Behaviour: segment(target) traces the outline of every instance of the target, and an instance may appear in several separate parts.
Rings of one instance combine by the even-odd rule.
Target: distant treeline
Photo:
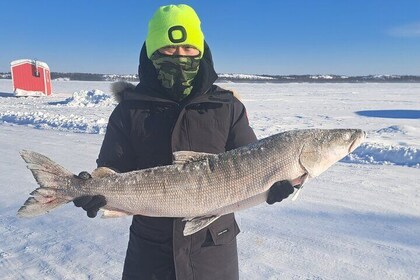
[[[134,81],[138,81],[138,75],[129,75],[107,74],[85,73],[69,73],[55,72],[51,72],[51,79],[54,80],[60,79],[61,80],[66,80],[89,81],[115,81],[119,80]],[[0,79],[11,79],[11,73],[7,72],[1,73],[0,71]]]
[[[378,75],[356,76],[330,75],[254,75],[232,74],[220,74],[219,82],[238,82],[289,83],[366,83],[370,82],[379,83],[383,82],[394,83],[402,82],[409,83],[420,83],[420,76],[410,75]],[[90,81],[116,81],[120,80],[133,81],[139,81],[137,74],[126,75],[114,74],[77,73],[73,73],[51,72],[51,80],[67,80]],[[11,79],[11,75],[10,72],[0,73],[0,79]]]
[[[261,75],[256,78],[244,78],[239,75],[236,78],[234,75],[230,75],[227,77],[223,77],[222,74],[218,81],[221,82],[242,82],[285,83],[370,83],[420,83],[420,76],[410,75],[379,75],[357,76],[350,76],[328,75]]]
[[[138,81],[138,75],[126,75],[110,74],[106,74],[84,73],[67,73],[55,72],[51,72],[51,78],[52,80],[61,79],[76,80],[83,81],[115,81],[119,80],[134,81]]]
[[[87,73],[67,73],[55,72],[51,72],[51,80],[60,79],[76,80],[83,81],[104,81],[103,74]]]

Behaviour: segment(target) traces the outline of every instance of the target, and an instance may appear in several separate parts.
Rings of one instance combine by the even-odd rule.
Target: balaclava
[[[181,100],[190,94],[193,86],[193,81],[199,70],[200,59],[202,58],[204,50],[204,36],[201,30],[199,18],[193,9],[187,5],[170,5],[160,7],[149,22],[146,43],[147,56],[152,62],[158,74],[158,79],[160,80],[165,91],[170,97],[176,100]],[[199,55],[193,57],[189,56],[169,55],[164,55],[157,50],[166,46],[178,46],[180,45],[187,45],[192,46],[199,50]]]

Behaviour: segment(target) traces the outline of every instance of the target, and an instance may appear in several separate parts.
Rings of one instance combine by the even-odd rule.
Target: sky
[[[294,74],[323,74],[360,75],[379,74],[420,75],[420,0],[358,0],[348,1],[326,0],[311,1],[307,0],[239,1],[234,0],[190,1],[177,2],[154,0],[133,1],[85,0],[59,1],[36,0],[1,1],[0,8],[0,17],[3,23],[0,34],[0,72],[10,72],[10,61],[24,58],[37,59],[48,63],[52,72],[74,72],[124,74],[137,74],[139,52],[147,34],[147,23],[157,8],[162,5],[183,3],[192,6],[200,17],[205,38],[212,51],[216,72],[222,73],[273,74],[285,75]]]

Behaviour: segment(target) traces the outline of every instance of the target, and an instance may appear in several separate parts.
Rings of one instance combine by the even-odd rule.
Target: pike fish
[[[91,173],[92,178],[82,179],[46,157],[36,152],[24,150],[20,153],[39,185],[18,211],[19,217],[32,217],[44,214],[83,195],[103,195],[108,203],[103,208],[103,217],[117,217],[125,215],[142,215],[156,217],[179,217],[185,219],[184,235],[190,235],[204,228],[222,215],[251,207],[266,201],[269,189],[276,181],[289,180],[294,186],[302,185],[312,178],[316,177],[358,147],[367,135],[361,129],[307,129],[288,131],[270,136],[252,144],[219,154],[213,154],[185,151],[180,151],[173,154],[174,160],[172,165],[163,166],[124,173],[117,173],[106,167],[97,168]]]

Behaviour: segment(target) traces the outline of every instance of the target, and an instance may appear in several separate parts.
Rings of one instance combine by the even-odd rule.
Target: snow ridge
[[[389,145],[385,145],[376,143],[364,143],[359,147],[352,153],[343,159],[342,162],[355,163],[375,164],[396,165],[406,166],[420,168],[420,149],[409,147]]]
[[[72,97],[66,99],[65,101],[56,103],[54,104],[61,105],[65,105],[71,107],[100,107],[105,106],[105,107],[117,105],[117,101],[113,97],[113,96],[103,92],[103,91],[96,89],[93,90],[81,90],[77,92],[74,92]]]
[[[104,134],[106,130],[107,121],[102,118],[95,120],[87,120],[86,118],[78,116],[72,114],[68,116],[43,112],[20,112],[8,111],[4,113],[0,113],[0,123],[6,123],[33,127],[39,129],[49,129],[72,132],[95,134]]]

